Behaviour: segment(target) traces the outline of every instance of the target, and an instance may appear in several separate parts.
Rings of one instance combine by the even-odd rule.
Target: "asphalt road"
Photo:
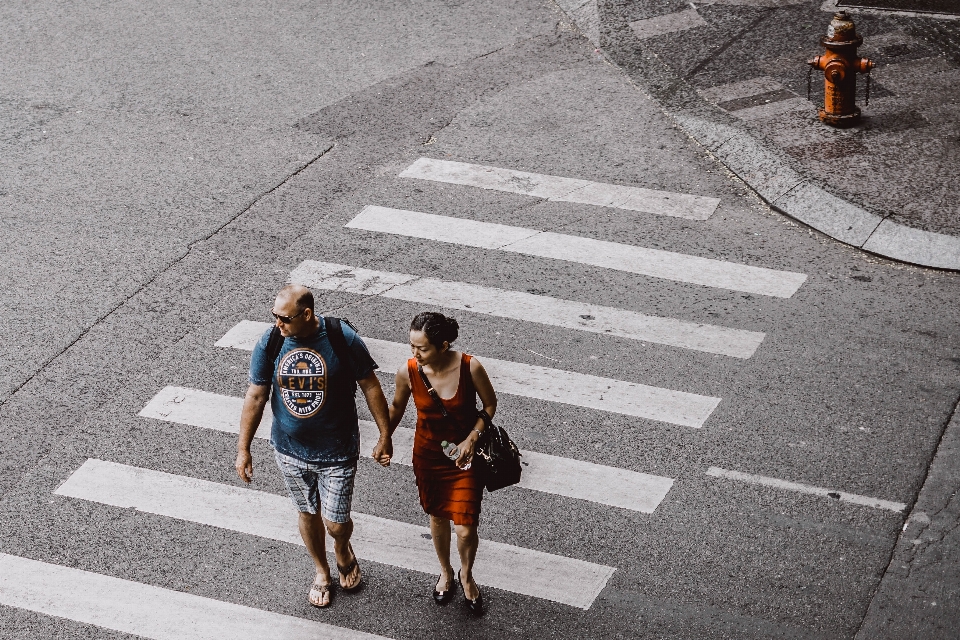
[[[4,5],[0,89],[0,207],[3,225],[3,387],[0,396],[0,553],[393,638],[849,638],[855,635],[890,559],[905,517],[894,510],[706,475],[714,467],[911,505],[960,394],[959,276],[885,261],[834,242],[773,212],[672,126],[657,108],[546,3],[398,2],[375,10],[310,4],[177,2],[150,9],[137,3]],[[305,259],[460,282],[766,334],[755,354],[746,359],[457,309],[463,350],[485,357],[720,398],[701,429],[502,392],[498,417],[522,449],[673,479],[673,486],[652,514],[516,487],[484,498],[482,538],[616,569],[587,609],[486,586],[487,616],[474,621],[457,605],[439,610],[429,597],[435,575],[361,559],[368,587],[358,595],[338,594],[330,610],[316,611],[305,602],[313,571],[301,546],[246,533],[54,493],[87,459],[97,459],[227,485],[241,485],[233,470],[234,435],[137,415],[161,389],[171,385],[237,397],[245,390],[249,353],[213,344],[242,320],[266,321],[273,296]],[[803,274],[808,277],[791,297],[758,295],[586,264],[345,227],[368,204],[513,226]],[[692,220],[398,176],[420,156],[720,199],[708,220]],[[355,511],[398,522],[425,526],[410,467],[381,468],[366,457],[360,461]],[[349,318],[369,338],[403,343],[410,317],[431,304],[317,289],[320,309]],[[71,618],[0,605],[0,638],[120,638],[128,635]],[[254,443],[256,491],[284,493],[266,442]]]

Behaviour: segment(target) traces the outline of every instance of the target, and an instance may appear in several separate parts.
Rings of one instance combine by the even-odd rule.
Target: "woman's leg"
[[[449,519],[430,516],[430,525],[431,535],[441,568],[441,574],[436,587],[437,591],[448,591],[453,588],[454,575],[450,560],[451,527]]]
[[[471,600],[475,600],[479,594],[479,590],[473,578],[472,571],[479,543],[478,525],[456,525],[457,545],[461,562],[460,577],[464,590],[464,595]]]

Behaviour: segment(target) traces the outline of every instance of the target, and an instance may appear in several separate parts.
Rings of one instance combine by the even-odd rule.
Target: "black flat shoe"
[[[456,585],[454,582],[449,589],[445,591],[438,591],[435,586],[433,593],[433,598],[438,605],[445,605],[453,599],[456,589]],[[442,577],[442,573],[438,578],[437,585]]]
[[[460,571],[458,571],[457,579],[460,584],[460,586],[464,593],[464,600],[467,607],[473,614],[478,616],[484,614],[484,607],[482,595],[478,587],[478,594],[477,598],[472,600],[466,597],[466,593],[460,575]]]

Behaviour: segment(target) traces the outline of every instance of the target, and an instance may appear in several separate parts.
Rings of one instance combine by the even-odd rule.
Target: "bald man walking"
[[[359,589],[363,578],[350,542],[353,526],[350,511],[359,452],[359,431],[355,392],[358,384],[381,433],[372,457],[384,466],[389,465],[392,449],[387,402],[374,371],[377,367],[361,338],[346,324],[341,324],[346,350],[342,361],[332,341],[336,339],[324,319],[315,315],[313,294],[305,287],[289,284],[278,293],[272,312],[276,326],[284,339],[278,354],[271,360],[267,349],[271,331],[266,331],[254,349],[250,366],[249,385],[242,411],[236,468],[239,478],[250,483],[253,473],[250,446],[273,389],[271,405],[273,420],[270,441],[289,493],[299,512],[299,532],[317,570],[307,599],[311,605],[322,608],[330,605],[333,582],[325,550],[325,529],[333,539],[340,586],[345,592]]]

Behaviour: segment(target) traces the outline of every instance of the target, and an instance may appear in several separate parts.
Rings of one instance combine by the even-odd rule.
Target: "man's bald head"
[[[310,309],[313,313],[315,304],[313,294],[308,288],[298,284],[289,284],[282,288],[278,293],[277,298],[277,302],[288,303],[292,302],[299,310]]]

